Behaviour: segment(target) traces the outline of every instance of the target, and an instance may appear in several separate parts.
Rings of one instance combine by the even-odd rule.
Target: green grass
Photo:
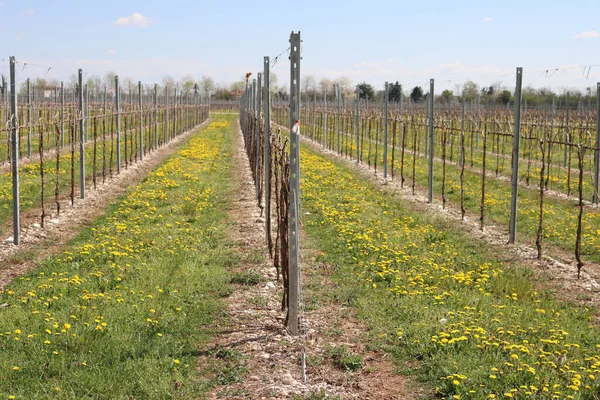
[[[234,284],[252,286],[256,285],[265,279],[258,273],[251,271],[241,271],[239,272],[234,272],[231,277],[231,283]]]
[[[18,399],[56,398],[75,399],[129,399],[198,398],[210,388],[222,382],[234,381],[244,374],[243,357],[226,349],[211,352],[197,365],[200,355],[211,339],[211,325],[219,316],[223,298],[233,291],[225,266],[234,264],[237,260],[226,234],[228,197],[232,188],[230,178],[233,117],[223,117],[192,138],[186,146],[110,207],[105,216],[97,220],[71,243],[62,255],[42,261],[34,271],[13,281],[0,295],[0,303],[10,305],[0,309],[0,397],[14,396]],[[190,201],[196,204],[193,222],[185,206]]]
[[[355,307],[358,317],[368,325],[370,347],[392,353],[400,369],[435,389],[440,397],[457,399],[516,398],[560,398],[593,399],[600,388],[600,333],[594,325],[590,310],[557,301],[551,294],[539,289],[533,275],[526,265],[503,264],[494,249],[462,232],[460,226],[448,227],[447,221],[425,212],[417,205],[403,203],[392,195],[379,190],[356,173],[304,148],[302,152],[303,223],[310,245],[320,251],[319,260],[332,266],[334,285],[325,291],[333,302]]]
[[[350,371],[354,372],[358,371],[362,368],[363,364],[363,358],[361,355],[350,352],[344,345],[335,346],[327,345],[324,350],[324,354],[331,358],[334,366],[341,370],[346,371]]]
[[[578,215],[577,202],[577,186],[578,172],[576,151],[573,149],[571,181],[571,198],[567,200],[546,194],[544,201],[543,251],[547,254],[554,255],[562,253],[574,254]],[[530,171],[530,186],[519,186],[517,228],[517,241],[534,245],[537,233],[539,214],[539,168],[533,165]],[[494,225],[502,231],[508,232],[511,187],[509,182],[500,175],[499,179],[493,176],[486,176],[485,215],[485,225]],[[481,188],[482,142],[480,138],[480,150],[474,152],[473,169],[466,168],[464,176],[464,203],[467,214],[479,219],[481,203]],[[584,260],[600,263],[600,215],[595,208],[588,205],[584,209],[582,224],[582,245],[581,249]],[[455,208],[460,208],[460,169],[456,163],[459,149],[454,145],[454,164],[447,162],[446,167],[445,196],[447,203]],[[377,143],[374,127],[370,139],[367,132],[362,131],[361,157],[363,164],[374,166],[376,160],[380,172],[383,165],[383,147],[380,136]],[[428,162],[425,156],[425,149],[423,127],[419,125],[417,139],[417,154],[415,160],[415,182],[418,191],[426,190],[428,178]],[[440,135],[438,130],[436,138],[436,159],[434,163],[434,198],[437,203],[442,203],[442,171]],[[413,133],[412,128],[407,131],[407,139],[403,168],[406,188],[410,188],[412,181],[413,151]],[[553,173],[550,178],[550,188],[566,193],[566,170],[557,170],[558,160],[554,160],[552,168]],[[587,151],[585,167],[586,173],[583,184],[584,196],[585,200],[591,200],[592,182],[589,172],[592,152]],[[520,170],[520,181],[524,183],[527,173],[527,162],[525,158],[536,149],[524,140]],[[400,139],[397,133],[394,166],[395,180],[400,181],[401,160]],[[352,157],[356,156],[355,138],[346,134],[341,142],[348,145],[349,152]],[[511,143],[505,143],[507,160],[498,162],[510,173],[510,155]],[[488,153],[486,172],[493,173],[496,165],[496,156]],[[309,137],[312,132],[312,127],[308,124],[302,132]],[[391,161],[392,157],[390,133],[390,146],[388,155],[390,164],[389,177],[392,173]],[[316,141],[322,143],[322,133],[317,128]],[[470,160],[470,148],[465,149],[468,168]],[[335,130],[331,125],[328,136],[333,139]],[[488,140],[488,152],[497,144]],[[555,145],[554,152],[560,151]],[[502,148],[502,141],[498,147]],[[450,156],[448,147],[448,161]],[[577,274],[574,267],[573,274]]]
[[[21,212],[41,208],[41,197],[42,189],[38,149],[39,145],[39,134],[33,135],[35,152],[33,154],[33,161],[20,167],[19,171]],[[107,127],[105,151],[103,147],[102,131],[103,127],[100,122],[97,128],[96,157],[96,181],[98,185],[102,183],[102,170],[104,157],[106,161],[106,177],[110,177],[110,170],[116,176],[116,135],[111,141],[109,120]],[[12,177],[10,172],[2,172],[0,176],[0,235],[6,231],[7,223],[12,219]],[[125,169],[126,162],[131,165],[130,161],[135,162],[136,156],[139,152],[139,144],[138,140],[139,132],[136,128],[130,128],[134,125],[128,122],[126,127],[123,121],[121,128],[121,159],[122,169]],[[64,148],[60,149],[60,161],[58,169],[59,191],[63,210],[70,202],[63,199],[70,195],[71,175],[71,145],[66,143]],[[44,198],[46,213],[55,212],[55,188],[57,176],[56,155],[49,157],[45,155],[44,163],[45,183],[45,194]],[[94,161],[93,126],[90,126],[89,139],[85,148],[86,191],[93,190]],[[77,200],[80,196],[79,181],[79,144],[75,144],[74,156],[74,196]],[[154,145],[153,136],[154,131],[152,126],[144,131],[144,143],[146,151]],[[51,125],[51,131],[44,131],[45,148],[49,141],[54,146],[51,150],[55,150],[56,140],[56,133]],[[164,143],[164,124],[160,124],[158,129],[159,143]],[[65,138],[70,137],[70,127],[65,125]],[[169,130],[173,131],[173,122],[171,118]],[[79,134],[76,129],[75,135],[77,139]],[[176,126],[180,127],[181,120]]]

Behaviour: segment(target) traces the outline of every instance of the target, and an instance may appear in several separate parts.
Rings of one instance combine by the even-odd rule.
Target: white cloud
[[[492,20],[492,18],[490,17],[486,17],[482,19],[481,22],[486,23],[491,22]]]
[[[512,69],[501,68],[488,65],[464,65],[461,61],[456,61],[456,62],[441,64],[440,63],[438,67],[442,70],[441,72],[445,74],[470,74],[475,76],[490,75],[499,75],[508,73],[512,71]]]
[[[115,49],[110,49],[105,53],[108,55],[115,55],[117,54],[117,50]]]
[[[461,62],[457,61],[452,63],[441,64],[438,66],[442,69],[463,69],[464,67]]]
[[[573,37],[575,39],[579,39],[596,38],[600,38],[600,33],[594,30],[589,31],[583,32],[578,34]]]
[[[29,16],[31,16],[35,14],[36,12],[36,10],[32,8],[28,8],[30,9],[26,9],[22,11],[23,14]]]
[[[150,24],[153,21],[149,18],[144,16],[137,12],[134,12],[131,16],[125,17],[121,17],[116,20],[114,24],[116,26],[137,26],[143,28]]]

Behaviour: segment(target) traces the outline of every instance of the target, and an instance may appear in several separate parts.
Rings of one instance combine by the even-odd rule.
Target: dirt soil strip
[[[223,312],[224,317],[215,328],[216,342],[212,343],[215,348],[222,346],[236,348],[247,358],[248,375],[239,383],[215,388],[208,398],[285,399],[319,393],[346,399],[417,399],[424,393],[404,377],[397,374],[390,355],[367,351],[362,340],[368,329],[354,318],[352,309],[320,299],[305,313],[306,335],[295,337],[290,335],[284,327],[285,313],[281,311],[282,282],[277,280],[276,273],[268,254],[265,242],[264,219],[256,202],[254,185],[238,122],[233,154],[233,177],[237,177],[230,214],[232,218],[231,235],[235,247],[240,253],[241,263],[232,272],[251,271],[259,273],[264,280],[256,286],[239,286],[227,300],[228,309]],[[363,356],[363,367],[357,372],[347,372],[336,368],[328,358],[324,349],[327,344],[344,346],[351,351]],[[331,285],[321,269],[314,260],[314,250],[302,248],[303,287],[320,287]],[[306,383],[302,377],[301,358],[304,347],[308,362]],[[250,254],[259,254],[259,262],[243,259]],[[314,293],[309,289],[304,292],[304,298],[310,298]]]
[[[0,246],[0,290],[14,279],[33,269],[38,261],[61,250],[62,246],[77,235],[82,228],[99,216],[103,215],[107,206],[115,199],[140,182],[151,171],[176,152],[183,143],[195,132],[207,126],[211,122],[210,118],[197,127],[178,136],[171,140],[169,144],[145,155],[143,161],[132,164],[126,169],[122,167],[120,175],[114,174],[113,178],[108,178],[104,184],[98,184],[97,189],[93,191],[93,187],[89,181],[85,199],[76,198],[74,205],[63,207],[59,217],[55,213],[55,209],[47,216],[44,229],[37,222],[21,228],[21,243],[18,247],[11,243],[12,235],[4,240]]]
[[[405,184],[403,189],[399,180],[383,179],[383,173],[379,171],[375,172],[367,165],[341,156],[334,151],[322,148],[321,144],[314,142],[303,136],[303,141],[312,151],[325,155],[358,172],[382,190],[389,192],[402,200],[413,204],[413,208],[438,215],[446,219],[450,226],[456,226],[456,220],[465,228],[465,232],[494,246],[498,251],[504,261],[531,268],[539,279],[542,287],[546,287],[557,292],[559,299],[570,301],[583,305],[600,306],[600,265],[586,261],[581,274],[581,279],[577,279],[576,263],[573,255],[562,250],[544,244],[542,260],[537,260],[537,249],[529,245],[521,243],[513,245],[507,245],[508,235],[502,228],[487,224],[483,233],[480,229],[479,216],[466,214],[464,221],[460,221],[461,217],[460,209],[453,205],[446,204],[445,210],[439,202],[427,203],[427,194],[423,188],[416,187],[414,196],[412,195],[410,183]],[[278,126],[287,131],[286,127]]]

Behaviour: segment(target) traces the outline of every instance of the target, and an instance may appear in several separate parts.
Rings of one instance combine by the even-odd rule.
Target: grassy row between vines
[[[368,326],[371,345],[393,354],[402,371],[412,374],[433,387],[442,399],[553,398],[587,399],[596,398],[600,385],[600,333],[592,322],[592,311],[560,302],[550,293],[540,289],[526,265],[503,264],[501,256],[488,246],[462,232],[459,226],[449,227],[445,220],[381,191],[349,169],[303,147],[301,156],[302,168],[303,222],[310,242],[320,253],[316,261],[329,265],[336,286],[323,289],[337,302],[354,306]]]
[[[240,357],[228,348],[205,352],[207,363],[197,366],[198,357],[211,336],[210,324],[220,315],[221,299],[232,292],[226,267],[236,264],[239,259],[234,253],[227,235],[227,210],[232,186],[230,173],[233,118],[223,116],[193,136],[178,152],[112,205],[106,214],[80,233],[62,254],[47,259],[39,264],[35,271],[15,280],[0,293],[0,381],[0,399],[69,398],[119,399],[124,398],[198,398],[211,387],[237,379],[243,371]]]
[[[571,178],[572,195],[570,199],[546,194],[544,201],[544,217],[543,242],[568,253],[574,254],[577,226],[578,208],[577,185],[578,171],[573,171]],[[535,242],[539,219],[539,190],[540,168],[532,167],[530,187],[523,185],[519,187],[517,228],[518,240],[531,244]],[[511,190],[511,183],[506,179],[487,175],[485,182],[485,225],[497,225],[503,231],[508,231]],[[400,147],[396,147],[392,166],[391,141],[388,156],[390,178],[394,169],[394,180],[400,181],[403,174],[406,187],[410,188],[413,181],[413,162],[414,164],[414,180],[418,190],[426,190],[428,179],[428,162],[424,154],[420,153],[418,149],[414,158],[412,146],[407,146],[403,157]],[[445,182],[443,182],[443,164],[440,158],[434,160],[434,197],[436,202],[442,202],[442,185],[444,184],[446,202],[456,208],[460,208],[460,168],[457,164],[445,163]],[[600,262],[600,214],[595,206],[585,204],[582,222],[582,254],[585,260]],[[464,206],[467,213],[476,217],[480,217],[482,189],[482,174],[481,169],[464,168]],[[364,164],[377,165],[380,172],[383,165],[383,145],[364,136],[361,146],[361,159]],[[356,156],[356,145],[351,136],[345,136],[351,157]],[[566,175],[560,178],[551,177],[550,184],[556,186],[566,185]],[[487,174],[493,173],[495,160],[487,158]],[[591,183],[588,179],[583,181],[583,189],[590,194]],[[523,165],[520,174],[521,183],[526,178]],[[478,159],[476,163],[481,165],[482,160]],[[590,201],[590,195],[583,199]],[[309,131],[305,129],[304,134],[308,135]],[[590,165],[585,164],[586,171]]]

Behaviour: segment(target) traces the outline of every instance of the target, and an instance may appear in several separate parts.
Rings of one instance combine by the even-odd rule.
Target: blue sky
[[[123,77],[150,82],[159,81],[164,74],[177,78],[187,73],[197,77],[207,75],[223,83],[242,79],[243,73],[262,69],[262,56],[267,55],[273,57],[287,48],[289,32],[301,30],[303,40],[302,73],[319,79],[346,76],[354,83],[366,81],[379,88],[385,80],[403,82],[405,86],[424,85],[429,78],[436,78],[436,91],[451,89],[470,78],[483,86],[499,81],[508,86],[514,86],[514,71],[517,66],[524,66],[524,84],[556,88],[595,86],[600,76],[600,0],[572,1],[445,1],[431,0],[426,2],[380,1],[275,1],[271,2],[213,1],[66,1],[0,0],[1,36],[0,72],[6,74],[10,54],[29,64],[19,71],[19,79],[44,76],[50,67],[46,77],[65,80],[80,67],[89,74],[103,74],[111,69]],[[289,71],[286,55],[273,68],[283,84]],[[590,71],[583,67],[593,65]]]

